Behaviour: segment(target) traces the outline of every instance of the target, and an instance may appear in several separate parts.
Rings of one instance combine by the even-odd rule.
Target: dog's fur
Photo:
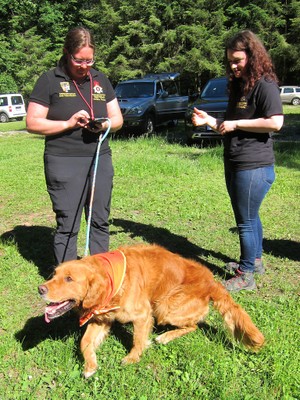
[[[203,321],[209,311],[210,300],[223,317],[227,326],[235,338],[239,340],[246,346],[257,352],[264,343],[264,337],[251,320],[248,314],[237,304],[233,300],[221,283],[215,281],[212,273],[204,266],[192,260],[184,258],[156,245],[137,245],[119,249],[125,254],[127,262],[127,270],[121,289],[110,302],[109,307],[121,306],[119,309],[100,315],[94,316],[89,322],[85,333],[81,341],[81,350],[85,361],[84,376],[88,377],[95,373],[97,367],[96,350],[106,337],[114,320],[124,323],[132,322],[134,330],[133,335],[133,346],[129,354],[123,359],[123,363],[134,363],[139,361],[143,351],[147,347],[154,320],[161,325],[171,325],[177,328],[159,335],[155,340],[159,343],[165,344],[172,340],[195,330],[199,321]],[[79,260],[66,262],[57,267],[53,278],[39,287],[39,291],[44,300],[57,303],[73,300],[69,308],[75,304],[82,315],[100,304],[106,296],[107,276],[101,265],[101,258],[94,256],[89,256]]]

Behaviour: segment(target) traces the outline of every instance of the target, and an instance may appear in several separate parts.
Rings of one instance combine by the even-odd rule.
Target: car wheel
[[[187,138],[186,141],[186,145],[188,146],[192,146],[196,144],[194,140],[190,138]]]
[[[154,117],[152,115],[148,115],[146,118],[144,126],[144,134],[146,135],[150,135],[154,133],[155,125],[154,121]]]
[[[0,121],[1,123],[5,123],[9,121],[9,118],[8,118],[7,114],[4,113],[0,113]]]
[[[293,98],[291,102],[291,104],[295,106],[300,104],[300,98]]]

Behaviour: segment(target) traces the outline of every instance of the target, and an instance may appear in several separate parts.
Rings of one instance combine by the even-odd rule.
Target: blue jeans
[[[225,162],[225,178],[227,188],[231,201],[239,234],[240,246],[240,259],[239,263],[241,272],[254,272],[254,264],[256,258],[261,258],[263,250],[262,244],[263,240],[263,230],[261,221],[259,215],[259,210],[263,200],[275,179],[274,165],[249,170],[231,171]]]

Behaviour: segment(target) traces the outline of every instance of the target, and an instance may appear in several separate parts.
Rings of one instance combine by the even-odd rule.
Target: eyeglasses
[[[75,65],[80,66],[84,64],[86,64],[88,66],[92,66],[95,62],[95,60],[91,59],[93,60],[85,60],[74,58],[73,55],[70,55],[71,58]]]

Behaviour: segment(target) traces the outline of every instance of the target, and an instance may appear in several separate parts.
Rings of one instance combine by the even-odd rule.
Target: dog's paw
[[[170,340],[169,336],[167,334],[168,332],[165,333],[160,335],[155,338],[155,341],[160,344],[167,344]]]
[[[124,365],[136,363],[140,361],[140,357],[137,355],[133,355],[129,353],[127,356],[122,359],[122,364]]]
[[[86,379],[90,377],[95,374],[95,373],[97,370],[97,368],[93,370],[85,370],[83,373],[83,374]]]

